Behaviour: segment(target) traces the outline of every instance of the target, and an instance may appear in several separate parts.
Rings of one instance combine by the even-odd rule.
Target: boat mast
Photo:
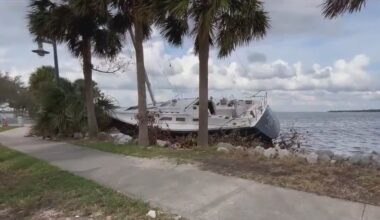
[[[154,96],[151,86],[146,70],[144,65],[145,82],[147,86],[149,94],[151,98],[153,105],[154,106],[156,106],[156,102]],[[135,40],[134,36],[135,37],[132,27],[131,29],[131,26],[128,30],[130,34],[131,39],[134,46],[136,48]]]
[[[156,101],[154,96],[153,91],[151,87],[150,81],[149,80],[148,75],[145,69],[144,70],[145,76],[147,88],[148,88],[148,91],[150,95],[153,105],[154,106],[156,106]]]

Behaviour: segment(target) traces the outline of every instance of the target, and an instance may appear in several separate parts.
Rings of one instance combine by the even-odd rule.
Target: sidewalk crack
[[[364,218],[364,215],[366,207],[366,204],[364,204],[363,211],[362,210],[361,220],[365,219]]]
[[[237,187],[237,188],[223,195],[218,197],[212,201],[210,203],[199,209],[194,211],[194,213],[196,216],[200,215],[217,206],[224,202],[230,198],[237,195],[239,193],[245,189],[242,187]]]

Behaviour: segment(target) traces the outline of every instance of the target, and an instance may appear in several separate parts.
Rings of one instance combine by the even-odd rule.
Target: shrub
[[[34,102],[34,111],[31,115],[35,122],[33,129],[34,134],[45,137],[54,137],[58,136],[63,137],[72,137],[74,133],[79,132],[84,134],[88,131],[87,123],[84,92],[84,80],[76,80],[74,83],[60,77],[58,85],[48,77],[42,77],[39,82],[33,81],[34,85],[30,87]],[[102,94],[94,81],[94,96],[99,129],[103,130],[107,129],[111,119],[107,116],[115,107],[111,99]],[[38,78],[36,75],[30,77]]]

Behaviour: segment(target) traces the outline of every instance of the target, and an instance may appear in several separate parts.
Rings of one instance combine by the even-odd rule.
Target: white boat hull
[[[269,106],[267,104],[265,108],[259,117],[255,118],[244,118],[231,120],[231,122],[223,124],[217,123],[216,117],[209,117],[209,133],[215,133],[219,132],[222,133],[226,133],[234,131],[237,131],[243,135],[258,134],[266,138],[271,139],[278,137],[280,130],[280,123],[278,119]],[[198,132],[199,125],[197,121],[185,122],[178,122],[164,123],[156,120],[154,126],[164,131],[167,131],[173,134],[185,134],[194,133]],[[135,114],[116,113],[113,117],[115,124],[118,129],[124,133],[132,135],[137,133],[137,123],[136,119]]]

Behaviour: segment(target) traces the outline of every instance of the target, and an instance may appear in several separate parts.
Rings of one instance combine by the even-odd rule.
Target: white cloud
[[[210,61],[210,66],[209,85],[210,89],[243,89],[247,90],[251,89],[260,90],[324,90],[333,92],[346,91],[372,91],[380,88],[376,85],[375,80],[365,69],[369,64],[369,58],[365,55],[357,55],[351,60],[338,60],[331,66],[322,67],[318,64],[314,64],[311,71],[305,71],[301,62],[290,64],[280,59],[269,63],[256,63],[245,65],[240,63],[234,62],[223,64],[213,64],[213,60]],[[171,73],[169,79],[171,85],[179,87],[194,88],[198,88],[198,72],[197,68],[198,62],[197,57],[191,54],[187,54],[181,58],[177,58],[171,62],[176,64],[175,74]]]

